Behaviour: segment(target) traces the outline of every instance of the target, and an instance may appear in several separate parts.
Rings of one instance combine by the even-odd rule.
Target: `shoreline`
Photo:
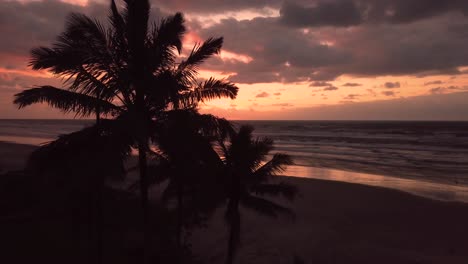
[[[377,187],[400,191],[422,197],[439,201],[460,202],[468,203],[468,186],[460,185],[453,185],[439,182],[429,181],[425,181],[414,179],[395,176],[373,174],[347,170],[330,168],[298,166],[293,165],[288,167],[283,176],[286,177],[312,179],[363,185],[373,187]],[[23,144],[14,142],[0,141],[0,174],[9,171],[21,170],[24,167],[28,154],[39,146],[30,144]]]
[[[245,208],[241,208],[242,227],[241,232],[241,246],[238,252],[237,263],[249,263],[262,264],[278,263],[291,264],[294,256],[298,256],[307,263],[379,263],[384,264],[407,263],[468,264],[468,204],[461,202],[448,202],[429,199],[399,190],[339,181],[284,176],[276,179],[296,185],[300,192],[296,200],[290,203],[278,198],[270,199],[280,204],[291,208],[297,216],[293,219],[284,217],[268,218],[257,214]],[[193,251],[205,263],[224,263],[226,251],[227,232],[224,216],[225,207],[220,207],[211,218],[206,227],[193,230],[190,240]],[[31,240],[29,222],[16,221],[3,226],[4,230],[0,230],[8,235],[3,240],[10,248],[7,252],[13,254],[24,254],[23,241]],[[0,142],[0,152],[9,154],[0,156],[0,164],[5,164],[4,158],[25,156],[36,147]],[[57,244],[48,244],[43,242],[43,260],[50,259],[49,254],[56,254],[55,248],[60,245],[62,237],[57,235]],[[116,205],[108,209],[109,216],[122,214],[122,207]],[[42,227],[40,222],[32,222],[39,226],[37,230],[48,230],[49,226]],[[42,241],[44,237],[38,236],[36,241]],[[9,242],[9,238],[19,242]],[[17,160],[16,165],[22,163]]]

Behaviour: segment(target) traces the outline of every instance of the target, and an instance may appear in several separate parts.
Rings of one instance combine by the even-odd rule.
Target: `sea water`
[[[289,167],[284,175],[343,181],[393,188],[436,199],[449,200],[468,201],[468,122],[402,121],[233,121],[236,126],[248,124],[255,127],[255,135],[259,137],[271,137],[275,143],[275,152],[282,152],[292,155],[295,164]],[[18,143],[38,145],[54,140],[59,135],[79,130],[93,123],[89,120],[0,120],[0,141],[9,141]]]

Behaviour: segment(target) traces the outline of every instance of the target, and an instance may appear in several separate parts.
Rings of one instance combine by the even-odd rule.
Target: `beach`
[[[428,199],[400,191],[383,188],[343,182],[292,177],[278,177],[278,179],[296,185],[301,193],[293,203],[286,203],[280,199],[276,201],[292,208],[295,213],[295,218],[281,217],[277,219],[264,218],[246,209],[242,210],[241,246],[236,263],[293,263],[294,256],[300,257],[306,263],[468,263],[468,204],[460,202],[447,202]],[[223,263],[225,257],[227,232],[223,217],[223,210],[219,209],[208,223],[208,227],[195,230],[190,238],[193,252],[207,263]],[[28,154],[36,147],[27,145],[7,143],[0,143],[0,165],[3,171],[21,169]],[[21,221],[10,226],[2,224],[4,231],[15,232],[16,243],[22,243],[22,239],[34,241],[30,234],[30,230],[26,232],[23,225],[28,225],[27,221],[21,225]],[[6,248],[16,248],[14,242],[2,241]],[[9,235],[2,238],[7,240]]]

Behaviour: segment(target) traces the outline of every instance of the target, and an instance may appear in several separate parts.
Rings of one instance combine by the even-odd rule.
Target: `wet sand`
[[[238,253],[237,263],[279,263],[292,264],[294,255],[301,257],[307,263],[438,263],[442,264],[459,263],[468,264],[468,204],[457,202],[447,202],[431,200],[395,190],[342,182],[312,179],[285,177],[278,177],[280,179],[298,186],[301,196],[293,203],[284,203],[292,208],[296,214],[296,219],[281,218],[277,219],[264,218],[246,209],[242,211],[242,246]],[[220,209],[210,221],[207,228],[194,231],[191,239],[193,252],[208,263],[223,263],[226,251],[227,231],[223,219],[223,210]],[[33,146],[4,143],[0,143],[0,167],[3,171],[20,169],[28,153],[33,150]]]

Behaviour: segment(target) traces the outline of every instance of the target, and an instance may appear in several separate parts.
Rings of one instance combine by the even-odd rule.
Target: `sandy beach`
[[[302,258],[305,263],[436,263],[444,264],[454,263],[468,263],[468,204],[457,202],[445,202],[432,200],[395,190],[341,182],[287,177],[278,177],[299,187],[300,195],[292,204],[284,203],[292,208],[296,215],[295,219],[283,218],[271,219],[260,216],[245,209],[242,213],[242,245],[239,251],[237,263],[293,263],[294,255]],[[208,228],[196,230],[191,239],[193,252],[207,263],[223,263],[226,250],[226,227],[223,220],[223,210],[219,210],[209,222]],[[0,172],[21,169],[27,156],[35,148],[32,146],[7,143],[0,143]],[[8,226],[7,221],[2,220],[2,232],[15,232],[15,241],[10,241],[11,236],[2,236],[2,243],[10,254],[15,254],[12,250],[19,241],[31,239],[32,243],[37,242],[30,235],[30,230],[24,228],[28,223],[16,222]],[[47,245],[51,253],[60,242],[47,242],[43,246]],[[47,253],[39,254],[37,261],[47,260]]]

